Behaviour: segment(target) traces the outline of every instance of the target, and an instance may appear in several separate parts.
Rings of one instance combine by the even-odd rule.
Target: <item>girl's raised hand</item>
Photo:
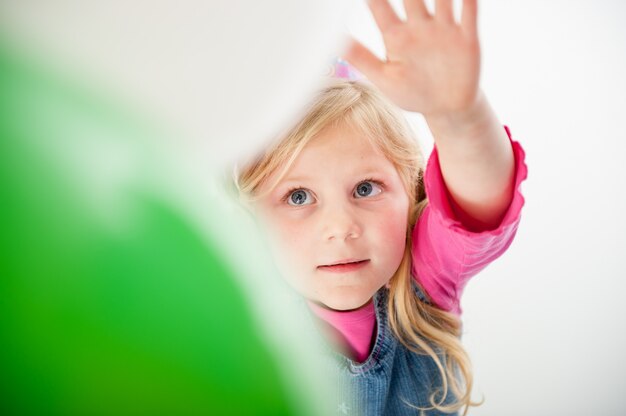
[[[378,87],[381,91],[401,108],[421,113],[426,116],[445,116],[469,111],[479,98],[480,50],[477,31],[477,0],[463,0],[460,24],[454,18],[452,0],[435,0],[435,14],[430,14],[422,0],[404,0],[407,21],[401,20],[386,0],[369,0],[369,7],[381,32],[386,50],[387,59],[384,63],[355,39],[351,40],[343,56]]]

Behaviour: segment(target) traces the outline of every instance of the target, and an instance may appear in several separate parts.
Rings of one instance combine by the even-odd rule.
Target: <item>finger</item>
[[[446,23],[455,23],[453,13],[452,0],[436,0],[435,7],[435,19],[439,20]]]
[[[423,0],[404,0],[404,6],[408,21],[413,20],[418,20],[430,18],[433,16],[429,13]]]
[[[463,2],[461,20],[461,26],[466,33],[473,35],[475,35],[477,31],[477,0],[464,0]]]
[[[371,81],[375,84],[377,84],[382,75],[385,63],[377,57],[368,49],[355,39],[351,38],[343,56],[347,61],[361,72]]]
[[[390,28],[399,24],[403,24],[401,20],[392,8],[388,1],[389,0],[369,0],[369,6],[376,23],[382,33],[386,32]]]

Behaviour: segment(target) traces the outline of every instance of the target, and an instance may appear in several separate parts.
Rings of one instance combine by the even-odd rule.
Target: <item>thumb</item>
[[[344,51],[343,58],[349,62],[353,66],[367,77],[373,84],[378,84],[382,77],[384,67],[385,63],[378,58],[367,48],[354,38],[350,38]]]

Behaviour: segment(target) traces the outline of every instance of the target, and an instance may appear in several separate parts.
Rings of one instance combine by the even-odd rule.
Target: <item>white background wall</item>
[[[468,283],[462,305],[464,312],[464,342],[474,362],[476,381],[475,398],[486,398],[484,405],[470,412],[475,415],[626,415],[626,302],[624,296],[626,273],[626,198],[623,193],[626,180],[626,131],[622,123],[626,118],[626,3],[620,1],[550,0],[483,0],[479,2],[479,23],[483,57],[481,84],[501,120],[526,150],[529,175],[522,188],[526,201],[518,234],[508,252]],[[382,56],[382,42],[365,5],[349,17],[348,30]],[[426,150],[433,146],[422,118],[409,114],[420,134]],[[401,10],[401,0],[392,3]]]

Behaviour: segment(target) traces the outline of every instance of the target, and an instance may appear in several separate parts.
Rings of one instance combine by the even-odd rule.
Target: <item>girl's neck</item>
[[[373,298],[371,298],[364,304],[356,308],[347,310],[339,310],[331,308],[324,304],[320,302],[307,299],[307,302],[311,309],[318,310],[323,310],[331,312],[342,313],[358,313],[359,311],[368,310],[370,306],[373,302]]]

